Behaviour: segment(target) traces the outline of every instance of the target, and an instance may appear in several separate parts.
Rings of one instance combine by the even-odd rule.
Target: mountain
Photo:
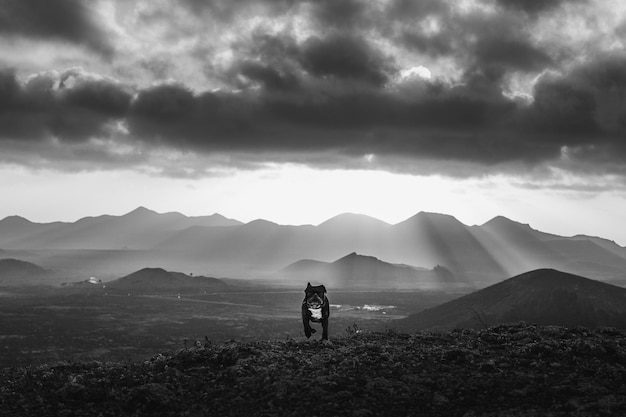
[[[208,290],[213,291],[226,288],[227,284],[218,279],[201,276],[192,276],[177,272],[170,272],[160,268],[145,268],[113,281],[106,282],[106,290],[113,290],[130,291],[144,293],[150,293],[168,291],[197,291]]]
[[[0,285],[24,285],[41,284],[46,282],[46,278],[51,275],[51,271],[48,271],[35,264],[16,259],[7,258],[5,259],[0,259]]]
[[[216,214],[202,217],[188,217],[178,213],[160,213],[141,207],[122,216],[87,217],[76,222],[37,224],[16,216],[8,217],[0,221],[0,248],[11,251],[34,251],[29,259],[16,254],[7,255],[38,263],[46,268],[65,271],[80,264],[80,276],[117,276],[157,260],[159,265],[169,270],[194,270],[213,275],[247,278],[269,277],[280,268],[303,259],[314,259],[331,264],[348,253],[364,253],[393,265],[410,265],[430,270],[439,265],[451,272],[458,281],[470,287],[483,287],[529,270],[550,268],[626,286],[626,249],[606,239],[584,236],[564,237],[535,230],[528,225],[499,216],[481,225],[467,226],[452,216],[438,213],[420,212],[402,222],[392,225],[368,216],[351,213],[341,214],[317,225],[290,226],[259,219],[243,224]],[[364,277],[361,282],[369,282],[375,287],[374,281]]]
[[[19,242],[31,238],[35,238],[40,234],[45,233],[49,230],[54,229],[64,224],[60,222],[48,223],[44,224],[31,222],[31,221],[20,216],[8,216],[0,221],[0,247],[21,247],[18,245],[14,245],[10,242]]]
[[[342,232],[367,231],[378,233],[383,230],[387,229],[392,225],[372,217],[360,214],[350,213],[343,213],[332,218],[318,225],[318,228],[340,233]]]
[[[292,283],[299,282],[304,283],[310,281],[320,282],[335,288],[422,289],[439,288],[443,286],[449,287],[455,284],[454,275],[444,267],[438,266],[431,270],[404,265],[395,265],[382,261],[375,257],[360,255],[353,252],[331,263],[312,260],[300,260],[280,270],[277,275]]]
[[[494,280],[505,275],[505,270],[498,260],[479,242],[470,229],[452,216],[435,213],[421,212],[407,220],[394,226],[394,237],[396,253],[403,253],[403,259],[394,260],[394,262],[400,262],[423,266],[443,265],[455,272],[457,275],[466,277],[470,281],[487,276]]]
[[[168,213],[160,214],[144,207],[140,207],[122,216],[114,216],[106,215],[95,217],[85,217],[73,223],[64,223],[60,222],[43,224],[33,223],[27,220],[14,216],[8,217],[0,221],[0,247],[6,248],[29,249],[97,249],[101,250],[110,249],[151,249],[155,243],[167,238],[171,233],[195,226],[236,226],[242,223],[217,214],[209,216],[188,217],[178,213]]]
[[[398,321],[399,328],[416,329],[436,328],[441,329],[464,328],[477,328],[505,323],[523,321],[547,325],[558,325],[571,327],[584,326],[592,328],[604,326],[626,328],[626,289],[553,269],[539,269],[519,275],[478,291],[408,317]]]
[[[596,279],[626,283],[626,249],[608,240],[585,236],[565,237],[546,233],[533,229],[529,225],[516,222],[499,215],[481,226],[474,226],[470,228],[473,234],[479,242],[502,266],[508,276],[516,275],[529,270],[548,268],[553,268],[576,274],[588,276]]]

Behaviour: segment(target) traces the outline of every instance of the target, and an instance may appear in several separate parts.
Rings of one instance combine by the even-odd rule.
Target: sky
[[[356,212],[395,224],[423,210],[448,214],[471,226],[502,215],[544,231],[570,236],[581,233],[608,238],[626,246],[626,228],[622,227],[626,203],[626,2],[619,0],[147,0],[0,0],[0,218],[17,214],[36,222],[67,221],[103,214],[124,214],[141,205],[160,212],[176,211],[189,215],[222,214],[245,222],[261,218],[284,224],[317,224],[342,212]]]

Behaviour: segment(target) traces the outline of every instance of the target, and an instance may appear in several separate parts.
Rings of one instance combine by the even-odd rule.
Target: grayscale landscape
[[[302,390],[294,387],[313,379],[343,389],[327,393],[340,414],[351,415],[351,407],[366,404],[369,410],[404,412],[418,406],[432,415],[453,414],[468,407],[486,412],[505,408],[520,416],[530,404],[558,414],[584,410],[593,415],[626,408],[622,397],[608,396],[607,380],[587,370],[602,364],[618,379],[626,368],[620,365],[626,356],[626,249],[607,239],[579,235],[567,237],[544,233],[500,216],[480,226],[466,226],[448,214],[420,213],[394,226],[366,216],[343,214],[317,226],[285,226],[259,220],[246,224],[217,215],[193,218],[139,208],[125,215],[87,218],[71,223],[36,224],[24,218],[8,217],[0,221],[4,259],[0,259],[2,409],[26,415],[82,411],[93,416],[107,409],[122,415],[136,413],[174,415],[185,410],[207,414],[206,407],[225,415],[258,414],[259,407],[281,413],[293,409],[290,402],[278,401]],[[330,344],[307,340],[302,331],[300,307],[306,282],[325,283],[330,301]],[[574,373],[589,386],[602,387],[603,397],[579,385],[564,393],[548,387],[567,383]],[[347,399],[364,383],[369,402]],[[401,369],[423,375],[418,380],[395,379]],[[32,395],[61,397],[63,402],[43,399],[38,407],[31,404]],[[305,375],[295,376],[312,361],[323,367]],[[251,394],[269,381],[274,388],[260,397]],[[354,377],[354,363],[368,363],[368,370]],[[538,383],[545,371],[557,365],[561,371]],[[474,387],[461,391],[453,386],[459,378]],[[486,400],[485,390],[501,392],[498,401]],[[392,397],[378,397],[378,389],[392,390]],[[527,371],[512,373],[513,366],[528,367]],[[213,390],[214,399],[206,400],[206,390]],[[257,402],[275,396],[270,405]],[[234,372],[241,376],[231,380],[225,375]],[[371,254],[347,253],[351,248]],[[30,383],[35,374],[40,383]]]
[[[3,257],[0,261],[2,344],[2,366],[38,365],[70,358],[100,361],[142,359],[162,350],[176,350],[208,339],[214,344],[230,340],[303,339],[299,307],[307,282],[325,284],[330,294],[333,337],[361,331],[479,328],[522,321],[547,325],[626,328],[626,249],[607,239],[579,235],[566,237],[549,234],[499,216],[480,226],[466,226],[450,215],[421,212],[394,226],[364,215],[342,214],[316,226],[286,226],[258,220],[246,224],[217,215],[190,218],[179,213],[158,213],[141,207],[125,215],[85,218],[72,223],[34,223],[24,218],[8,217],[0,221],[0,243]]]
[[[297,416],[587,417],[626,416],[626,1],[611,0],[0,0],[0,415],[104,417]]]

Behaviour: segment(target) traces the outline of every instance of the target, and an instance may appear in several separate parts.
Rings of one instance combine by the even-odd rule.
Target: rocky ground
[[[0,371],[0,415],[33,416],[362,416],[563,416],[626,415],[626,333],[612,329],[591,330],[528,325],[522,323],[474,331],[469,330],[440,333],[423,332],[410,334],[392,332],[360,333],[347,329],[346,335],[327,342],[301,340],[232,342],[213,347],[209,343],[157,355],[143,362],[122,364],[97,362],[52,364],[35,368],[8,368]]]

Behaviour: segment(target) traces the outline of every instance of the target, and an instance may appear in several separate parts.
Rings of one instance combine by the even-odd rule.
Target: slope
[[[137,363],[68,362],[29,369],[15,367],[0,371],[0,415],[35,417],[52,415],[113,416],[157,415],[162,416],[410,416],[571,416],[626,415],[626,396],[623,389],[626,369],[622,364],[626,356],[626,336],[625,332],[515,325],[492,328],[478,332],[423,333],[405,334],[392,332],[351,335],[324,343],[299,340],[263,341],[243,343],[233,341],[219,346],[205,345],[157,355]]]
[[[458,328],[477,328],[502,323],[521,321],[552,325],[597,327],[608,326],[626,328],[626,289],[574,275],[551,269],[541,269],[525,273],[433,308],[425,310],[398,321],[398,327],[406,329],[439,328],[445,329]]]
[[[15,285],[28,285],[45,284],[48,277],[52,275],[51,271],[46,270],[35,264],[16,259],[7,258],[5,259],[0,259],[0,285],[14,286]]]

